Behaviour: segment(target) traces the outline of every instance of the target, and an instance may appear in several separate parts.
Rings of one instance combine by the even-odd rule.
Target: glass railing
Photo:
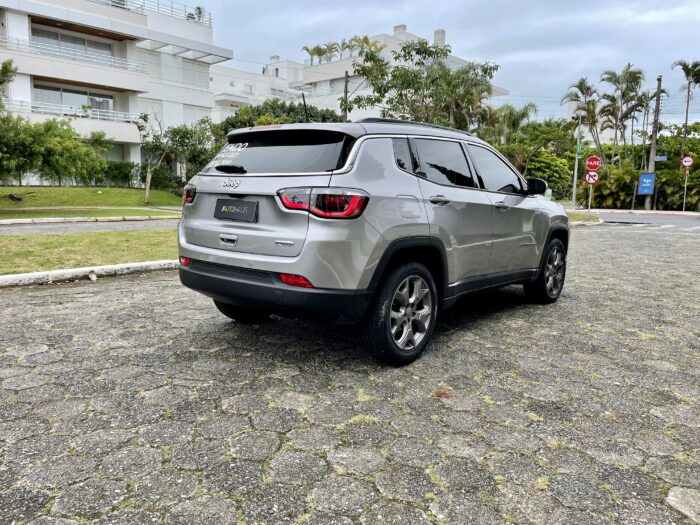
[[[143,14],[147,11],[155,12],[198,23],[210,27],[212,26],[212,19],[211,14],[200,7],[193,7],[181,3],[168,0],[90,0],[90,1],[101,4],[132,11]]]
[[[62,46],[29,40],[9,37],[4,36],[0,36],[0,47],[11,50],[26,52],[31,52],[73,61],[93,64],[120,69],[131,71],[144,74],[148,74],[148,67],[145,63],[133,60],[129,60],[105,54],[74,49]]]
[[[21,101],[17,100],[3,99],[2,101],[5,109],[13,112],[24,113],[35,113],[55,116],[60,117],[73,117],[86,118],[103,121],[124,122],[131,122],[135,123],[139,120],[138,116],[134,114],[107,110],[96,109],[88,107],[79,107],[34,101]]]

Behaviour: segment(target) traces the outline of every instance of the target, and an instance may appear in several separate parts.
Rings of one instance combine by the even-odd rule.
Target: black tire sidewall
[[[378,358],[390,364],[400,366],[414,361],[424,350],[429,343],[435,328],[439,303],[439,299],[436,286],[431,273],[425,266],[419,263],[408,263],[398,267],[390,273],[381,285],[374,307],[371,309],[369,323],[370,347]],[[430,324],[426,334],[421,343],[408,353],[397,346],[391,334],[389,319],[391,305],[396,290],[403,281],[412,276],[418,276],[425,280],[430,290],[432,306]]]

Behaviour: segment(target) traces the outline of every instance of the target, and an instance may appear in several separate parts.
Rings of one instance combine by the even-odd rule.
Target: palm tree
[[[612,70],[605,71],[601,76],[601,81],[610,84],[614,90],[612,95],[600,97],[607,101],[603,109],[606,116],[606,127],[614,130],[614,147],[619,146],[618,133],[623,145],[623,154],[627,155],[627,131],[628,122],[635,118],[637,98],[644,79],[644,74],[642,70],[634,67],[631,63],[627,63],[619,73]]]
[[[330,63],[338,52],[339,50],[339,43],[330,41],[325,43],[322,47],[324,51],[323,52],[323,58],[325,58],[327,63]]]
[[[490,128],[492,136],[502,144],[509,144],[511,136],[524,124],[530,121],[530,118],[537,113],[537,106],[531,102],[519,109],[509,104],[505,104],[489,112],[488,117],[488,121],[485,127]]]
[[[378,53],[382,51],[386,46],[382,44],[377,41],[373,40],[367,35],[361,36],[354,36],[351,40],[355,46],[360,52],[365,51],[372,51]]]
[[[310,65],[313,66],[314,64],[314,58],[316,57],[315,48],[308,46],[304,46],[300,49],[305,52],[309,55],[310,61]]]
[[[351,52],[351,46],[350,41],[344,38],[338,44],[339,60],[343,60],[343,54],[346,50]]]
[[[325,55],[326,51],[325,47],[321,45],[317,45],[312,48],[312,49],[316,57],[318,57],[318,64],[320,65],[322,61],[322,59]]]
[[[688,117],[690,100],[692,96],[692,92],[700,83],[700,61],[694,61],[690,63],[680,59],[672,64],[672,68],[680,67],[682,70],[686,80],[686,97],[685,118],[682,137],[682,142],[680,154],[682,158],[685,154],[685,147],[687,136]]]
[[[570,86],[568,91],[561,100],[561,104],[568,103],[574,104],[574,113],[582,116],[582,122],[586,124],[590,134],[593,139],[599,154],[603,159],[599,130],[599,108],[598,93],[595,87],[590,83],[586,77],[582,77],[575,83]]]

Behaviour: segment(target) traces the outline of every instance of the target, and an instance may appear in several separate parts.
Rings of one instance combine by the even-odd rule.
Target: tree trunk
[[[153,167],[150,163],[147,165],[147,169],[146,180],[145,185],[144,204],[148,204],[149,200],[150,189],[153,171]]]
[[[689,110],[689,106],[691,91],[691,84],[689,79],[687,87],[686,103],[685,114],[685,118],[682,137],[682,143],[681,147],[680,158],[682,159],[685,154],[685,147],[687,134],[687,130]]]

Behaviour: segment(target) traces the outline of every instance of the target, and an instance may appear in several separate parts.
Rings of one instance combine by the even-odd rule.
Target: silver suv
[[[180,280],[185,286],[211,297],[221,313],[240,322],[259,322],[273,315],[346,324],[363,322],[369,348],[380,360],[399,365],[414,361],[426,347],[435,328],[438,311],[453,305],[458,298],[476,291],[511,284],[522,284],[527,295],[540,302],[553,302],[559,297],[564,283],[569,232],[568,218],[563,207],[544,198],[546,183],[539,179],[525,180],[495,149],[470,134],[437,126],[380,119],[366,119],[356,123],[278,125],[235,130],[228,135],[228,145],[185,187],[183,213],[179,226]]]

